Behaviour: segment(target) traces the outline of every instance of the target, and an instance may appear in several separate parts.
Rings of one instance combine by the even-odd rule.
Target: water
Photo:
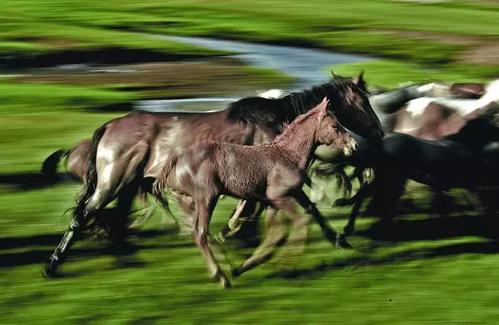
[[[326,82],[331,77],[327,69],[330,65],[352,63],[366,61],[374,59],[367,56],[339,53],[318,49],[309,49],[287,46],[259,44],[237,41],[208,38],[158,35],[151,35],[154,39],[176,41],[222,51],[230,51],[236,53],[231,56],[238,59],[249,65],[276,70],[294,77],[297,81],[292,88],[299,89],[304,89],[314,85]],[[221,110],[226,107],[227,102],[231,102],[235,98],[195,98],[197,99],[140,101],[136,104],[137,109],[153,111],[171,112],[192,112]]]

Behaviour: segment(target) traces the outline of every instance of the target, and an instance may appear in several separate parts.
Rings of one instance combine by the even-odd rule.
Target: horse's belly
[[[225,194],[236,197],[242,199],[247,199],[264,200],[266,197],[266,182],[262,181],[257,183],[254,179],[243,182],[235,176],[234,176],[232,180],[229,179],[225,184],[224,193]]]

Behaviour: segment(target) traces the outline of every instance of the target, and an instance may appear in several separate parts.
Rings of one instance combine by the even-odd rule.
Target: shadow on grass
[[[135,232],[131,235],[127,245],[119,247],[107,243],[103,244],[101,240],[86,240],[76,243],[74,248],[71,249],[70,258],[77,257],[85,257],[85,258],[102,255],[126,256],[130,256],[141,250],[164,248],[166,249],[190,247],[194,245],[191,241],[179,241],[169,242],[167,235],[173,233],[169,231],[151,230]],[[62,233],[55,233],[42,235],[13,237],[6,237],[0,238],[0,268],[6,268],[34,264],[42,264],[52,254],[55,247],[62,237]],[[164,236],[164,240],[149,242],[148,239],[156,239]],[[80,242],[85,242],[87,247],[78,247]],[[127,267],[126,262],[122,266]],[[17,250],[13,252],[7,250]],[[21,251],[17,251],[23,248],[25,248]]]
[[[462,216],[442,216],[423,219],[398,219],[393,222],[385,222],[381,221],[374,224],[366,230],[358,231],[357,235],[369,238],[373,240],[395,242],[444,239],[465,236],[478,236],[493,239],[499,239],[499,219],[497,217],[490,217],[467,215]]]
[[[0,174],[0,185],[5,185],[11,187],[15,190],[20,191],[36,190],[56,185],[62,183],[77,183],[69,174],[65,173],[60,173],[53,175],[48,175],[41,173],[31,172],[27,172],[23,173]]]
[[[269,279],[278,277],[287,278],[314,278],[330,271],[339,270],[348,268],[353,269],[366,266],[375,266],[395,264],[399,264],[412,261],[465,254],[495,254],[499,253],[499,240],[493,240],[486,242],[464,243],[451,244],[433,248],[424,248],[410,249],[400,252],[385,255],[381,257],[371,254],[367,255],[355,256],[348,258],[329,262],[325,262],[310,268],[304,268],[275,272],[269,275]]]

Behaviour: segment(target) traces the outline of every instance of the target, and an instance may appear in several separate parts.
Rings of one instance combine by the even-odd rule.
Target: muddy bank
[[[27,55],[5,56],[0,57],[0,69],[21,69],[43,67],[52,67],[60,65],[77,64],[85,63],[90,64],[126,64],[142,62],[173,61],[179,61],[197,59],[205,57],[207,55],[194,55],[166,53],[152,50],[142,49],[135,49],[115,47],[110,47],[106,48],[81,49],[75,50],[65,50],[49,53]]]
[[[262,89],[287,86],[293,80],[278,73],[249,69],[236,59],[228,58],[214,58],[202,60],[175,62],[157,62],[117,65],[95,66],[82,64],[24,71],[22,75],[15,78],[19,81],[62,84],[66,85],[99,86],[121,91],[138,93],[138,98],[186,98],[202,96],[215,96],[231,94],[243,95],[254,92],[255,89]]]

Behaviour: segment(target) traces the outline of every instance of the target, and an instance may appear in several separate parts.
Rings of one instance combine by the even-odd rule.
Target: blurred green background
[[[377,60],[333,67],[338,74],[353,75],[364,69],[368,83],[391,88],[406,81],[485,81],[499,77],[499,3],[495,1],[380,1],[361,0],[339,1],[298,0],[280,1],[192,1],[2,0],[0,7],[0,178],[37,173],[44,158],[58,148],[68,148],[108,120],[125,113],[111,109],[143,98],[177,98],[207,95],[226,95],[275,87],[284,88],[294,82],[290,77],[267,69],[249,67],[221,52],[152,38],[146,33],[206,36],[320,48],[369,55]],[[418,208],[406,212],[390,236],[378,236],[375,220],[366,217],[359,222],[359,235],[352,238],[353,251],[335,251],[323,240],[315,224],[305,253],[290,266],[272,262],[235,280],[233,290],[223,290],[209,281],[203,260],[190,238],[177,237],[159,226],[161,212],[131,240],[139,248],[129,268],[119,267],[106,242],[90,240],[76,245],[73,255],[64,267],[65,277],[49,281],[41,277],[41,263],[51,252],[70,218],[62,214],[71,207],[79,185],[61,184],[47,188],[20,189],[3,181],[0,185],[0,323],[53,323],[60,321],[75,323],[204,323],[209,321],[231,323],[415,323],[497,323],[499,316],[498,242],[488,236],[487,226],[460,192],[455,193],[456,210],[446,217],[433,217],[426,188],[412,184],[409,196]],[[56,65],[87,63],[104,56],[107,64],[133,66],[133,72],[105,78],[97,74],[55,73],[46,69]],[[233,199],[221,200],[213,222],[213,232],[219,229],[234,206]],[[343,226],[348,210],[320,207],[335,227]],[[232,243],[226,248],[232,265],[240,263],[249,251]]]

